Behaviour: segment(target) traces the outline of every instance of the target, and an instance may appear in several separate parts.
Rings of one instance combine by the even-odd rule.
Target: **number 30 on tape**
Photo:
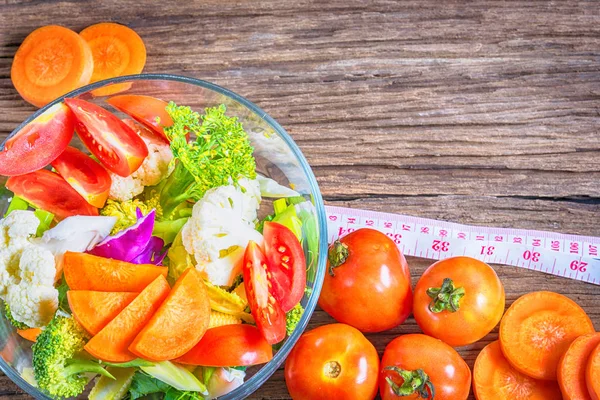
[[[473,257],[489,263],[505,264],[534,270],[600,285],[600,260],[598,256],[600,238],[570,235],[550,232],[472,226],[401,215],[329,206],[326,206],[329,238],[330,242],[341,236],[360,228],[369,227],[385,232],[398,246],[405,255],[413,256],[437,260],[460,255]]]

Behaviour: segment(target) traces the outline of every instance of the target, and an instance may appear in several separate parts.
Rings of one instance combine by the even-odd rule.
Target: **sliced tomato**
[[[75,125],[76,131],[81,140],[94,156],[96,156],[107,169],[121,176],[126,177],[130,175],[138,169],[148,154],[148,150],[144,141],[127,125],[112,113],[92,103],[78,99],[65,99],[65,102],[75,115]]]
[[[286,322],[285,314],[279,303],[270,291],[272,284],[269,277],[270,273],[268,267],[266,258],[259,246],[255,242],[250,241],[246,249],[243,262],[243,275],[245,288],[252,314],[259,329],[268,343],[273,344],[277,343],[284,339],[286,334]]]
[[[108,197],[111,185],[111,177],[104,167],[84,153],[77,149],[69,146],[65,150],[52,164],[55,169],[89,204],[99,208],[103,207]]]
[[[15,135],[7,140],[4,145],[4,149],[0,153],[0,175],[11,176],[21,175],[41,169],[50,163],[60,155],[73,137],[75,120],[74,116],[70,109],[61,102],[51,107],[28,124]]]
[[[240,366],[248,366],[265,363],[271,360],[273,356],[272,347],[265,339],[257,328],[251,325],[243,324],[236,324],[232,325],[226,325],[208,329],[198,344],[187,353],[174,361],[185,364],[217,367]]]
[[[23,175],[10,177],[6,183],[6,188],[35,206],[51,213],[60,219],[75,215],[79,215],[98,216],[98,209],[92,206],[59,175],[47,170],[43,169]]]
[[[270,270],[272,274],[273,294],[280,303],[284,312],[291,310],[303,297],[306,284],[306,263],[303,248],[295,235],[290,229],[283,225],[275,222],[265,222],[263,231],[265,247],[265,251]]]
[[[140,95],[128,95],[123,95],[113,96],[106,101],[116,109],[130,116],[148,128],[153,132],[164,140],[168,142],[168,139],[164,131],[164,127],[172,126],[173,122],[166,110],[168,103],[162,100],[150,96]]]

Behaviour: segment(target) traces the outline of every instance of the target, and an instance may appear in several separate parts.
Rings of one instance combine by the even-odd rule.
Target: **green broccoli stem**
[[[77,375],[83,373],[96,373],[107,377],[111,379],[115,379],[115,377],[111,374],[96,361],[91,360],[77,359],[69,360],[66,366],[63,370],[62,373],[65,378],[73,375]]]
[[[196,193],[196,182],[194,177],[185,167],[182,163],[178,163],[173,171],[167,179],[160,193],[160,202],[163,213],[163,220],[171,219],[173,214],[179,205],[191,198],[198,201],[202,194]]]

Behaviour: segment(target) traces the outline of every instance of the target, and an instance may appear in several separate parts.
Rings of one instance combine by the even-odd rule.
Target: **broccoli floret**
[[[112,235],[129,227],[135,224],[138,219],[136,213],[136,209],[140,209],[143,214],[147,215],[152,209],[156,209],[156,219],[160,219],[162,216],[162,210],[159,203],[158,198],[151,198],[145,201],[142,201],[138,199],[134,199],[123,202],[108,199],[105,207],[100,210],[100,214],[104,216],[112,216],[117,217],[117,222],[111,232]]]
[[[61,316],[56,316],[38,337],[36,342],[32,347],[33,356],[32,360],[34,375],[40,389],[55,398],[59,398],[76,396],[84,390],[88,380],[83,374],[87,372],[96,373],[115,379],[96,361],[77,357],[82,353],[83,348],[89,337],[82,327],[72,318]]]
[[[246,177],[254,180],[256,176],[256,167],[253,155],[253,148],[246,133],[237,118],[225,116],[226,109],[224,105],[212,108],[206,108],[205,114],[201,116],[186,106],[178,106],[172,102],[165,108],[175,123],[164,130],[169,139],[176,167],[161,189],[160,200],[164,215],[167,219],[178,205],[189,199],[199,200],[208,189],[237,182],[238,177]],[[187,134],[196,135],[195,141],[188,142]]]
[[[305,310],[299,302],[295,307],[286,313],[286,331],[288,336],[291,336],[296,327],[300,320]]]
[[[15,320],[13,317],[9,306],[8,303],[4,303],[5,309],[5,315],[8,321],[16,328],[22,330],[27,329],[31,328],[25,324]]]

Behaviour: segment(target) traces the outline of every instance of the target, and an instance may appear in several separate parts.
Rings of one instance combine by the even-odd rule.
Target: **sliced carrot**
[[[136,32],[126,26],[114,23],[106,22],[93,25],[81,31],[80,35],[90,46],[94,62],[94,68],[91,83],[114,77],[141,73],[146,63],[146,49],[142,39]],[[126,90],[131,87],[131,83],[115,84],[92,91],[94,96],[105,96]]]
[[[500,341],[503,353],[512,366],[522,373],[537,379],[556,380],[559,360],[573,340],[582,335],[594,332],[594,327],[590,319],[582,308],[569,298],[554,292],[539,291],[526,294],[515,301],[506,312],[500,324]]]
[[[17,329],[17,333],[22,337],[27,340],[32,342],[36,342],[38,335],[43,331],[39,328],[28,328],[30,329],[26,329],[20,330],[22,329]]]
[[[93,356],[100,360],[118,363],[131,361],[137,357],[128,350],[128,347],[140,331],[147,323],[165,299],[169,293],[170,288],[166,280],[163,276],[159,276],[150,284],[125,308],[84,346],[85,350]],[[170,331],[173,336],[177,335],[178,331]]]
[[[585,372],[588,360],[590,355],[594,349],[600,342],[600,333],[594,333],[581,336],[572,342],[565,353],[560,360],[557,371],[558,381],[565,400],[585,400],[590,399],[585,378]]]
[[[516,400],[558,400],[562,399],[559,387],[556,382],[550,381],[537,380],[521,373],[511,366],[502,353],[499,341],[495,341],[486,346],[480,353],[475,362],[473,372],[473,388],[475,396],[477,400],[503,400],[507,399]]]
[[[165,301],[138,335],[129,347],[130,351],[142,358],[158,361],[170,360],[178,357],[186,353],[198,343],[208,328],[211,308],[208,293],[201,277],[195,268],[189,268],[179,278]]]
[[[92,335],[96,334],[118,315],[124,308],[134,300],[139,293],[135,292],[107,292],[80,290],[69,290],[67,293],[68,302],[74,318]]]
[[[585,377],[589,394],[592,400],[600,400],[600,344],[598,344],[592,351],[588,359],[585,373]]]
[[[110,292],[140,292],[159,275],[167,277],[168,267],[161,267],[150,264],[134,264],[117,260],[105,258],[83,253],[65,252],[63,259],[63,268],[66,281],[70,289],[75,290],[88,290]]]
[[[37,107],[41,107],[62,95],[89,83],[91,78],[94,67],[92,53],[88,44],[75,32],[62,26],[50,25],[36,29],[28,35],[15,54],[11,70],[11,79],[16,89],[25,100]]]

